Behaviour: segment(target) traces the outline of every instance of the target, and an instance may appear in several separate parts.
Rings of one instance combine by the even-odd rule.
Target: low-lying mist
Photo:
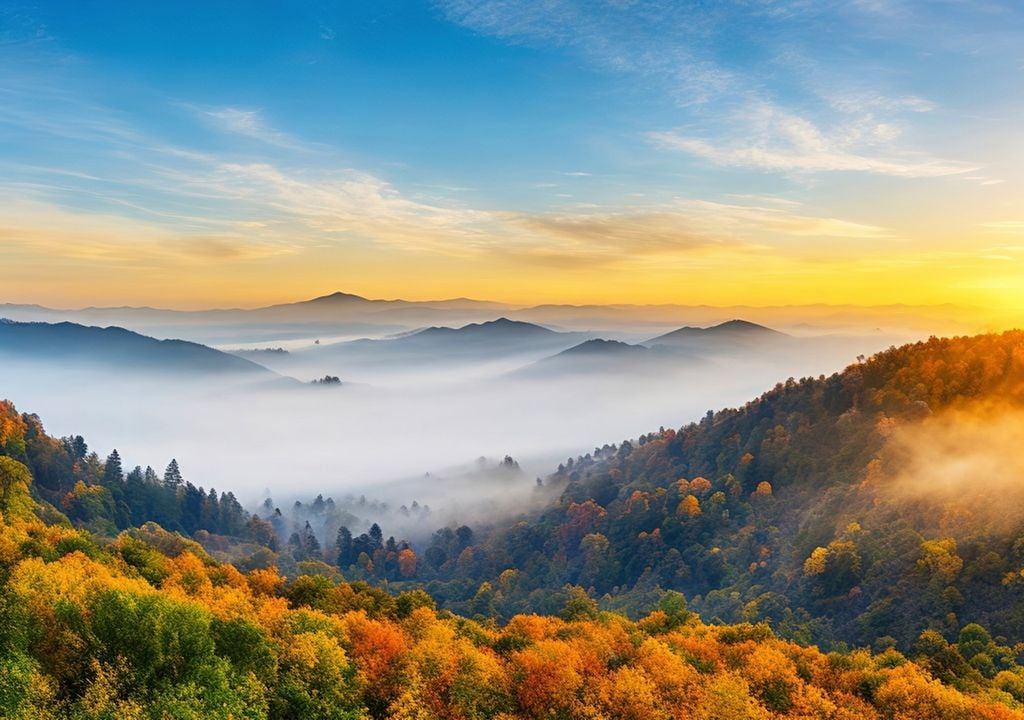
[[[152,465],[159,473],[171,458],[176,458],[186,479],[198,486],[232,492],[253,510],[269,495],[282,508],[323,495],[341,505],[348,498],[386,505],[382,515],[413,531],[416,523],[433,528],[519,511],[543,496],[535,480],[552,472],[561,460],[665,426],[676,427],[701,417],[707,410],[741,404],[786,378],[836,372],[858,355],[881,349],[876,339],[796,344],[791,352],[738,352],[731,356],[687,360],[684,356],[654,365],[617,360],[613,371],[574,372],[571,365],[553,374],[511,372],[528,361],[490,361],[477,365],[412,364],[396,369],[392,384],[383,372],[379,384],[349,383],[342,366],[303,367],[302,382],[280,378],[128,373],[61,362],[28,363],[0,360],[0,396],[10,398],[21,411],[39,414],[51,435],[81,434],[102,458],[116,447],[126,467]],[[420,517],[404,522],[397,514],[414,503],[430,507],[429,522]],[[520,470],[497,477],[488,471],[509,455]],[[341,376],[341,385],[312,385],[307,380],[329,374]],[[377,518],[373,512],[352,513],[365,525]]]
[[[925,419],[920,423],[897,429],[890,438],[884,464],[892,474],[886,482],[883,496],[891,503],[911,503],[921,511],[934,530],[957,538],[986,532],[1003,533],[1014,531],[1024,524],[1024,408],[1007,402],[981,404],[949,411]]]

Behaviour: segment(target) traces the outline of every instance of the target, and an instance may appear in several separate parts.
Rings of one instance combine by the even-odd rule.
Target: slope
[[[51,324],[35,322],[25,323],[0,319],[0,358],[11,361],[57,363],[64,369],[89,368],[127,372],[155,372],[185,374],[221,374],[232,373],[273,376],[271,372],[258,364],[196,343],[178,340],[159,340],[116,327],[99,328],[66,322]]]
[[[1024,553],[1018,540],[1024,533],[1024,467],[1015,453],[1024,427],[1024,332],[934,340],[889,350],[831,377],[787,381],[745,407],[717,412],[679,430],[662,430],[567,461],[545,484],[563,489],[558,503],[524,522],[477,529],[471,564],[440,537],[421,576],[438,580],[431,591],[443,604],[462,609],[481,581],[495,582],[507,568],[517,575],[498,607],[506,614],[544,608],[549,590],[567,583],[583,585],[610,607],[642,613],[661,587],[684,591],[703,615],[725,621],[768,620],[785,635],[806,641],[871,643],[882,637],[908,648],[925,629],[953,635],[966,623],[979,622],[1015,642],[1024,641]]]
[[[0,716],[12,718],[317,718],[339,720],[447,717],[520,719],[557,717],[674,718],[926,718],[1013,720],[1024,717],[1017,708],[1024,697],[1023,669],[1012,663],[991,681],[966,661],[999,646],[977,631],[964,632],[958,644],[926,644],[913,661],[895,651],[827,655],[777,638],[766,625],[708,626],[688,610],[679,594],[664,593],[655,611],[637,623],[599,610],[580,588],[565,592],[559,616],[518,615],[501,628],[486,620],[495,594],[479,593],[476,620],[437,611],[429,596],[419,590],[394,596],[364,583],[348,583],[323,562],[308,562],[289,578],[268,567],[243,572],[212,557],[198,543],[149,523],[101,543],[31,496],[34,478],[27,467],[7,453],[26,432],[5,421],[0,454]],[[942,671],[946,686],[932,678]],[[7,406],[6,421],[18,417]],[[415,570],[414,554],[405,564]]]

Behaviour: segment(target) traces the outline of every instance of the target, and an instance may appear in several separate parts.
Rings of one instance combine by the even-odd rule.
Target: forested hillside
[[[538,487],[559,499],[539,513],[491,525],[467,523],[438,530],[429,543],[413,544],[387,536],[379,524],[361,528],[349,505],[320,497],[282,512],[270,503],[250,515],[231,494],[194,487],[173,460],[160,476],[150,468],[125,469],[116,450],[101,460],[81,437],[52,438],[37,417],[0,406],[0,717],[473,718],[477,717],[700,718],[838,717],[929,718],[1024,717],[1024,499],[1019,447],[1024,425],[1024,332],[966,338],[938,339],[890,350],[827,378],[788,381],[742,408],[713,413],[681,430],[663,430],[568,461]]]
[[[998,335],[933,340],[886,351],[833,376],[785,382],[743,408],[720,411],[679,430],[663,430],[568,461],[546,482],[564,488],[559,502],[542,513],[502,527],[464,528],[461,538],[446,529],[423,554],[418,579],[445,605],[463,613],[491,607],[501,615],[556,608],[566,584],[582,586],[605,607],[644,613],[663,588],[683,591],[704,617],[729,622],[768,620],[783,635],[802,641],[911,646],[924,630],[933,629],[951,638],[968,622],[980,622],[1011,644],[1024,641],[1024,513],[1020,512],[1024,474],[1017,452],[1024,433],[1024,332]],[[998,669],[979,659],[989,675]]]
[[[265,544],[273,543],[273,534],[257,519],[252,518],[230,491],[218,494],[215,489],[205,490],[185,480],[176,459],[171,459],[160,475],[151,467],[126,469],[116,448],[104,460],[91,450],[81,435],[59,438],[48,436],[38,416],[19,413],[10,401],[0,400],[0,453],[28,465],[35,480],[32,490],[36,497],[60,509],[74,523],[102,535],[112,535],[121,530],[153,520],[166,529],[192,534],[200,531],[236,536],[250,536]]]
[[[789,717],[872,718],[1022,718],[1018,703],[1024,698],[1024,670],[1014,665],[989,681],[965,663],[985,636],[965,629],[958,647],[923,638],[920,664],[896,652],[828,654],[776,639],[767,625],[707,626],[690,613],[679,594],[665,594],[656,611],[635,624],[619,615],[599,612],[583,591],[572,592],[558,617],[516,616],[500,629],[493,621],[468,620],[437,611],[431,598],[420,590],[395,596],[367,585],[342,582],[316,562],[287,579],[271,568],[243,573],[210,557],[198,544],[150,523],[105,542],[70,525],[56,510],[32,500],[29,468],[8,456],[0,457],[0,715],[9,718],[389,718],[682,718],[727,719]]]

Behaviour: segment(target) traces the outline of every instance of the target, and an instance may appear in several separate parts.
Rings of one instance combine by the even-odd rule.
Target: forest
[[[425,542],[388,538],[379,524],[351,528],[355,515],[329,497],[280,509],[271,501],[248,512],[232,494],[192,486],[174,459],[163,470],[124,466],[116,450],[101,460],[81,436],[51,438],[37,417],[0,404],[0,714],[5,717],[540,718],[769,718],[773,717],[1024,718],[1024,518],[1015,513],[1020,465],[1015,453],[1024,394],[1024,332],[923,341],[880,353],[832,376],[786,381],[744,407],[720,411],[677,430],[663,429],[568,460],[537,487],[555,498],[541,510],[510,519],[441,527]]]

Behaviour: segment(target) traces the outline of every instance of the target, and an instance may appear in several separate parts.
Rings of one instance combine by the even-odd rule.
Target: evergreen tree
[[[115,448],[107,457],[104,468],[103,484],[110,488],[115,485],[120,485],[124,480],[122,462],[118,452]]]
[[[200,528],[213,533],[219,533],[221,529],[220,524],[220,514],[218,496],[216,490],[211,488],[203,500],[200,518]]]
[[[368,534],[372,544],[372,550],[380,549],[383,545],[383,531],[377,523],[373,523],[370,528]]]
[[[72,451],[74,459],[81,459],[87,456],[88,450],[88,446],[81,435],[77,435],[72,440]]]
[[[346,568],[353,564],[355,557],[353,554],[353,538],[351,533],[347,527],[341,526],[338,531],[335,545],[337,552],[337,558],[336,563],[341,568]]]
[[[307,521],[304,528],[302,537],[304,554],[308,558],[318,558],[322,555],[320,545],[308,521]]]
[[[185,484],[184,501],[181,514],[181,522],[185,529],[190,534],[199,529],[203,503],[206,497],[204,492],[190,482]]]
[[[150,516],[150,502],[148,496],[149,490],[146,484],[142,468],[136,465],[127,475],[125,481],[125,500],[130,510],[130,525],[137,527],[143,524]]]
[[[175,489],[179,487],[183,484],[183,479],[176,459],[172,458],[165,471],[163,479],[164,486],[168,488]]]

